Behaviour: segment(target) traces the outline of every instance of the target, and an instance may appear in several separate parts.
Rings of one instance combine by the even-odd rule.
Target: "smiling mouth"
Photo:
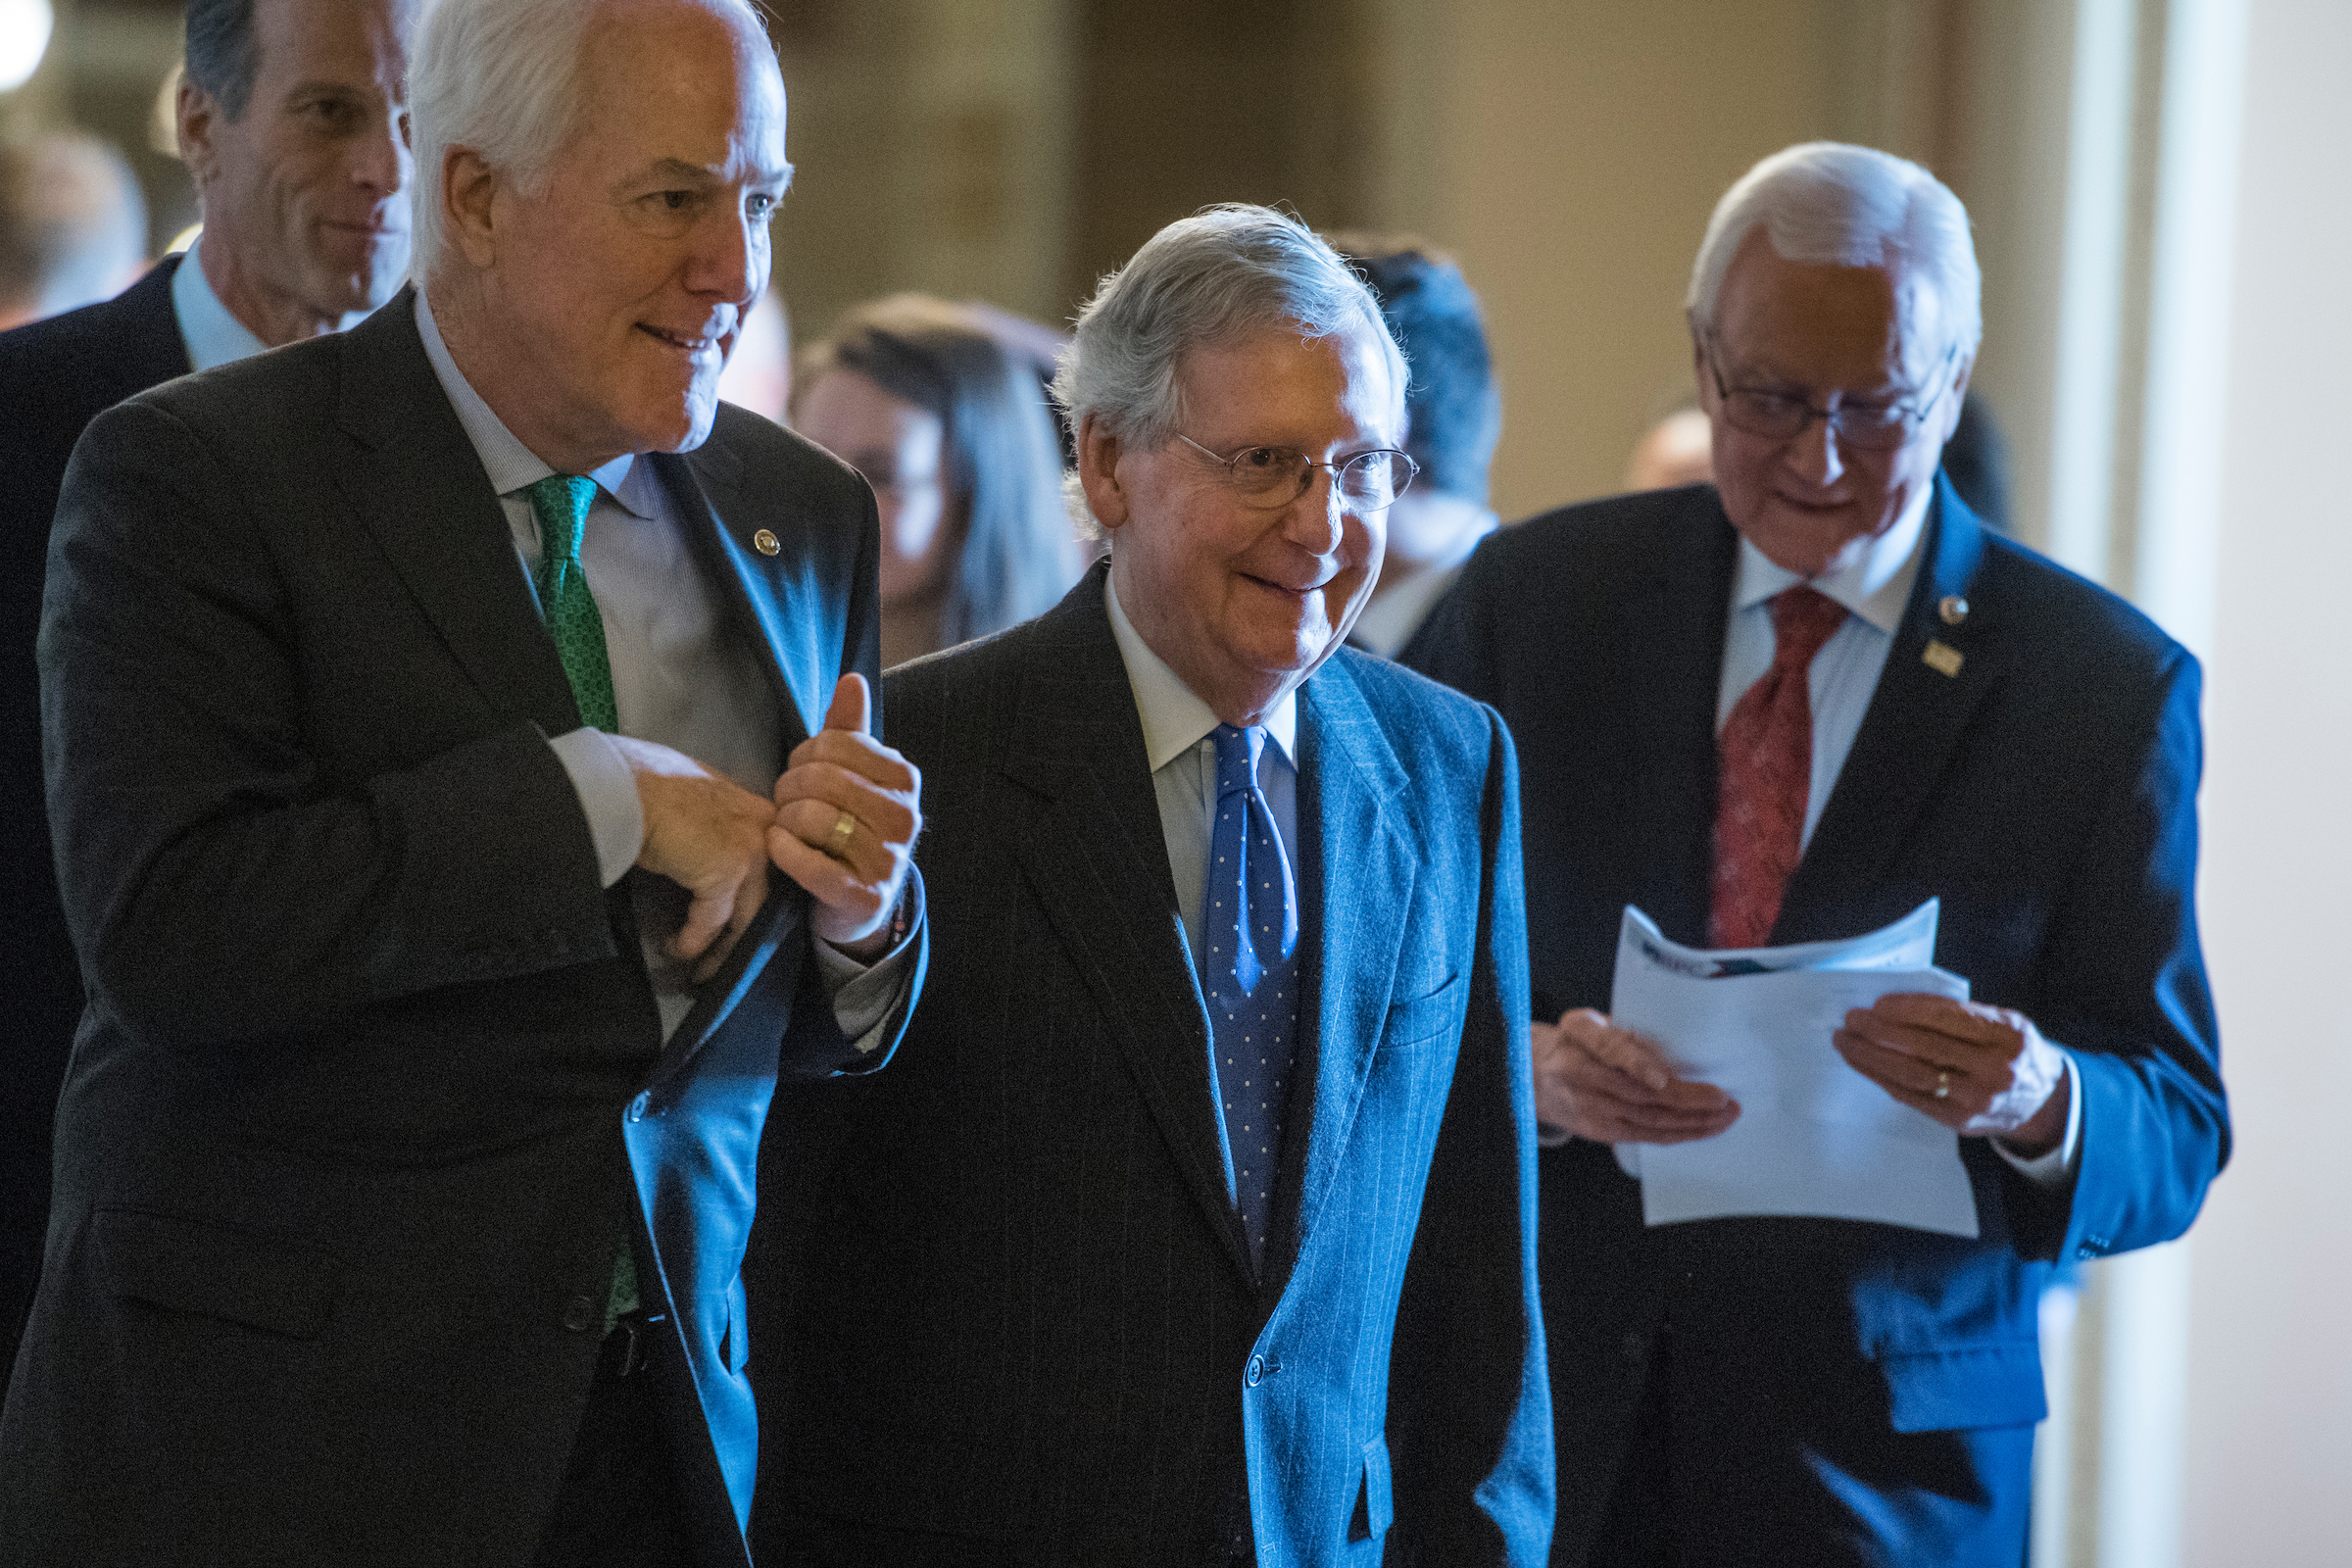
[[[641,322],[636,324],[637,329],[666,346],[691,356],[698,356],[708,351],[715,351],[720,339],[707,335],[683,335]]]
[[[1306,597],[1319,592],[1329,585],[1328,580],[1300,588],[1294,588],[1285,584],[1249,573],[1241,573],[1246,579],[1271,592],[1279,594],[1295,602],[1302,602]]]

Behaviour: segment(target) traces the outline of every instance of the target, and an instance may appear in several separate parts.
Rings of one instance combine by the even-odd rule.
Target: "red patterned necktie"
[[[1738,699],[1719,735],[1719,798],[1715,829],[1709,942],[1716,948],[1747,948],[1765,945],[1776,921],[1787,883],[1798,861],[1811,780],[1812,727],[1807,672],[1810,662],[1846,617],[1845,608],[1817,591],[1801,585],[1784,590],[1769,601],[1776,640],[1772,667]]]

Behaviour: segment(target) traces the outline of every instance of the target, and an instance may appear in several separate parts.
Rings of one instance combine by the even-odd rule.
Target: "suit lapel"
[[[1635,694],[1628,713],[1634,766],[1624,885],[1637,890],[1635,900],[1671,938],[1703,945],[1707,936],[1717,787],[1716,713],[1738,539],[1711,487],[1696,488],[1670,525],[1648,580],[1625,601],[1616,643],[1633,675],[1619,687]]]
[[[186,253],[167,257],[110,305],[109,339],[119,347],[120,361],[110,368],[122,384],[142,390],[190,373],[193,369],[172,304],[172,285],[178,267],[186,263]]]
[[[1950,596],[1968,601],[1984,549],[1981,526],[1939,474],[1926,544],[1927,553],[1863,722],[1803,858],[1790,879],[1772,940],[1782,943],[1854,934],[1823,923],[1868,904],[1867,893],[1882,877],[1936,786],[1978,706],[2000,678],[1997,606],[1972,604],[1958,625],[1946,624],[1937,608]],[[1931,639],[1961,655],[1957,669],[1948,675],[1925,662]]]
[[[713,438],[689,457],[650,455],[693,562],[733,628],[763,653],[760,664],[776,702],[779,735],[777,769],[823,716],[809,711],[808,701],[828,699],[840,657],[840,615],[827,613],[813,552],[801,547],[806,520],[796,509],[757,509],[736,483],[741,466],[732,451]],[[695,1004],[669,1037],[650,1081],[658,1083],[679,1071],[724,1024],[806,917],[808,899],[783,877],[771,877],[768,901],[715,974],[696,989]],[[780,539],[774,566],[747,543],[763,521]],[[823,638],[833,632],[829,656]]]
[[[490,481],[431,368],[414,318],[414,289],[404,289],[394,301],[343,337],[344,366],[338,423],[361,448],[336,468],[335,484],[489,705],[555,735],[578,727],[574,697],[519,564],[509,525]]]
[[[809,519],[800,508],[757,506],[741,485],[741,462],[731,446],[714,437],[689,456],[653,455],[699,568],[729,613],[765,653],[760,664],[778,702],[782,752],[777,764],[821,725],[843,656],[842,615],[819,579],[820,552],[805,547]],[[778,550],[772,558],[758,553],[753,540],[762,524],[777,538]]]
[[[1025,662],[1014,716],[999,746],[997,770],[1032,798],[1022,819],[1007,824],[1026,877],[1104,1017],[1178,1166],[1241,1276],[1253,1274],[1230,1190],[1221,1131],[1208,1075],[1209,1024],[1205,1004],[1187,954],[1139,716],[1102,600],[1103,570],[1097,568],[1039,623]]]
[[[1300,690],[1298,804],[1303,961],[1298,1081],[1307,1092],[1294,1091],[1275,1190],[1273,1229],[1264,1255],[1269,1295],[1280,1293],[1333,1187],[1385,1024],[1417,870],[1416,857],[1392,803],[1406,781],[1404,770],[1345,665],[1336,660],[1317,671]]]

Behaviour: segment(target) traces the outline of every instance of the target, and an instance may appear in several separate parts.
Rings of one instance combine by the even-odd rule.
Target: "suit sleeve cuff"
[[[2066,1067],[2066,1085],[2070,1097],[2066,1130],[2059,1146],[2042,1155],[2030,1157],[2015,1153],[1999,1137],[1991,1140],[1994,1151],[2019,1173],[2041,1188],[2055,1190],[2071,1183],[2080,1165],[2083,1093],[2072,1054],[2062,1051]]]
[[[910,869],[901,896],[904,928],[900,939],[870,965],[863,964],[820,938],[814,940],[819,973],[831,997],[838,1025],[861,1054],[870,1054],[881,1043],[884,1027],[897,1011],[912,979],[912,958],[925,910],[920,873]]]
[[[643,850],[645,828],[642,804],[629,767],[609,736],[594,728],[583,727],[550,739],[547,743],[565,770],[576,793],[591,833],[603,887],[612,887],[630,869]]]

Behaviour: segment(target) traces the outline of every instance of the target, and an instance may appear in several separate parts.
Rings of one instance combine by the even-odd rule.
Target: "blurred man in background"
[[[67,462],[85,425],[102,410],[161,382],[349,324],[389,299],[409,263],[409,156],[405,76],[416,0],[188,0],[185,72],[177,99],[179,144],[203,201],[204,236],[185,256],[168,258],[119,298],[0,334],[0,972],[9,975],[12,1003],[0,1024],[0,1374],[6,1374],[39,1263],[49,1197],[51,1116],[83,996],[56,887],[44,815],[34,651],[48,537]]]
[[[2215,1020],[2194,916],[2200,674],[2194,658],[2123,601],[1983,528],[1938,468],[1981,340],[1980,277],[1964,208],[1922,168],[1867,149],[1817,143],[1768,158],[1726,194],[1707,230],[1688,297],[1698,391],[1712,427],[1715,484],[1617,497],[1530,519],[1482,546],[1427,633],[1424,670],[1500,708],[1522,749],[1538,1114],[1551,1130],[1542,1161],[1542,1265],[1560,1455],[1556,1564],[1612,1568],[1932,1564],[2014,1568],[2024,1556],[2034,1428],[2044,1412],[2036,1301],[2054,1264],[2169,1241],[2188,1227],[2230,1144]],[[1624,907],[1638,905],[1676,943],[1732,951],[1861,936],[1939,898],[1935,962],[1972,983],[1971,999],[1895,993],[1785,1049],[1838,1055],[1922,1136],[1948,1129],[1974,1204],[1970,1235],[1783,1211],[1648,1225],[1642,1185],[1612,1150],[1723,1136],[1743,1106],[1607,1016]],[[1818,1121],[1790,1159],[1850,1158],[1853,1145]]]
[[[1349,636],[1355,645],[1389,659],[1400,655],[1479,543],[1497,523],[1489,502],[1489,470],[1501,431],[1501,403],[1479,303],[1455,261],[1414,238],[1345,233],[1333,237],[1333,245],[1373,290],[1408,364],[1406,451],[1420,466],[1412,488],[1389,509],[1387,549],[1374,594]]]
[[[1673,488],[1711,481],[1713,474],[1711,426],[1706,413],[1693,402],[1686,401],[1660,417],[1645,430],[1633,451],[1622,485],[1627,492]]]
[[[110,298],[134,279],[147,257],[146,207],[137,182],[119,151],[104,141],[80,133],[59,132],[21,146],[0,146],[0,331]]]

